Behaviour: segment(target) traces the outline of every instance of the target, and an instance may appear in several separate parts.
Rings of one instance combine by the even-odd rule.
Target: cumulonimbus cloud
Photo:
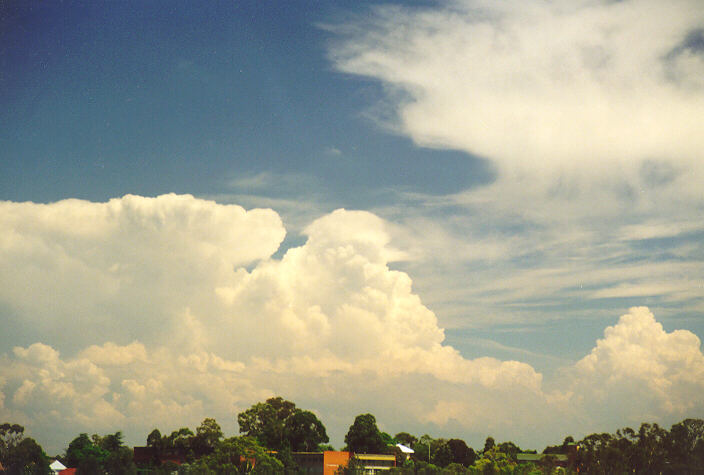
[[[619,371],[616,361],[643,353],[652,368],[665,364],[666,370],[651,374],[667,388],[650,408],[658,416],[702,409],[696,405],[682,406],[688,393],[701,390],[701,354],[696,337],[687,331],[666,334],[647,311],[638,308],[622,319],[575,369],[579,379],[546,393],[542,375],[527,363],[486,358],[467,359],[446,343],[436,317],[413,291],[411,278],[387,265],[401,254],[391,248],[385,222],[371,213],[339,210],[318,219],[306,228],[307,243],[287,250],[281,259],[270,258],[285,232],[273,211],[240,209],[190,197],[167,196],[150,199],[130,196],[104,204],[72,200],[48,205],[5,202],[0,207],[0,218],[7,230],[0,256],[0,280],[25,292],[2,291],[0,303],[9,310],[0,365],[0,418],[25,423],[35,435],[47,434],[48,445],[58,451],[78,432],[124,430],[132,443],[139,443],[154,426],[166,431],[186,425],[193,426],[205,417],[216,417],[230,433],[236,431],[233,414],[274,393],[319,408],[333,435],[341,438],[356,410],[387,410],[387,429],[401,431],[405,424],[459,424],[468,431],[491,429],[519,439],[527,436],[538,421],[555,430],[565,420],[549,419],[555,408],[573,418],[572,404],[587,411],[592,406],[574,396],[579,385],[613,376],[624,384],[650,378],[631,364]],[[602,406],[617,408],[625,403],[617,391],[603,399]],[[45,329],[63,329],[64,339]],[[92,217],[95,226],[87,226],[85,216]]]

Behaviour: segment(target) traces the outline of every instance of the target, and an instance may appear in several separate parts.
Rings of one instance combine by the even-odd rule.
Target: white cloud
[[[357,23],[340,26],[341,38],[332,48],[330,57],[340,71],[380,79],[388,89],[391,114],[382,112],[388,125],[424,146],[460,149],[498,161],[501,166],[539,172],[576,169],[589,173],[608,174],[615,166],[626,166],[634,160],[661,159],[687,163],[702,160],[704,127],[698,118],[704,114],[703,53],[686,46],[686,38],[704,22],[704,9],[700,2],[683,0],[665,3],[653,0],[562,2],[513,1],[500,3],[475,0],[458,0],[435,7],[379,7]]]
[[[656,418],[667,415],[670,420],[701,414],[704,408],[700,395],[704,389],[704,355],[701,350],[699,337],[686,330],[666,332],[647,307],[634,307],[621,317],[616,325],[606,328],[604,335],[588,355],[576,363],[573,374],[576,382],[572,389],[574,396],[573,400],[588,414],[597,414],[596,419],[603,423],[616,414],[632,423],[643,422],[645,417]]]
[[[543,375],[527,363],[484,357],[469,360],[444,342],[444,330],[413,289],[409,274],[389,269],[389,261],[396,257],[386,223],[372,213],[338,210],[306,226],[307,243],[288,250],[281,259],[267,258],[283,235],[278,217],[271,211],[248,211],[188,197],[169,196],[140,201],[147,209],[134,214],[105,213],[106,204],[72,201],[46,206],[6,203],[0,208],[9,234],[22,235],[24,245],[5,246],[0,278],[8,283],[13,277],[39,297],[29,306],[23,293],[2,293],[2,303],[18,315],[11,328],[20,334],[34,331],[38,342],[16,346],[0,358],[0,418],[20,420],[53,451],[60,451],[79,431],[125,431],[131,444],[141,443],[154,426],[165,432],[185,425],[193,427],[206,417],[216,417],[228,433],[236,432],[234,414],[275,393],[318,411],[338,444],[356,413],[378,411],[390,432],[418,427],[426,433],[459,426],[470,437],[486,437],[488,431],[518,440],[549,442],[563,423],[579,418],[570,405],[595,412],[586,400],[569,396],[595,378],[652,384],[661,389],[656,402],[644,408],[659,417],[699,408],[685,402],[692,390],[700,390],[701,355],[696,338],[689,332],[664,333],[651,317],[624,318],[574,370],[579,378],[545,393]],[[104,277],[115,263],[115,250],[129,246],[137,259],[125,260],[117,284],[106,293]],[[68,335],[66,343],[35,328],[38,316],[46,320],[46,328],[63,328]],[[618,393],[603,395],[602,406],[617,410],[627,399]],[[7,263],[43,268],[42,278],[20,272]],[[91,215],[97,223],[93,230],[65,217]],[[73,321],[54,309],[69,306],[81,320]],[[643,365],[618,366],[617,362],[643,356]],[[179,256],[177,260],[153,248],[159,243]],[[260,258],[248,271],[240,265],[254,255]],[[159,204],[159,226],[154,225],[154,204]],[[120,333],[105,329],[116,318]],[[93,314],[103,306],[112,309],[101,317]],[[252,242],[268,232],[273,235],[264,242]],[[235,241],[222,236],[237,231]],[[194,268],[192,275],[184,271],[186,263]],[[139,281],[139,293],[129,282]],[[126,315],[139,309],[138,318]],[[218,235],[212,239],[203,227]],[[539,422],[543,433],[533,432]],[[145,303],[144,296],[159,296]]]
[[[212,411],[225,418],[258,398],[289,388],[292,392],[314,387],[321,376],[342,375],[342,387],[352,378],[384,380],[423,376],[445,384],[471,385],[486,393],[514,386],[539,394],[542,376],[527,364],[486,358],[466,360],[454,349],[443,344],[444,336],[435,316],[413,292],[409,275],[388,269],[388,262],[403,255],[389,245],[390,239],[384,221],[368,212],[338,210],[306,226],[307,243],[287,251],[281,260],[268,259],[284,235],[278,216],[270,210],[245,210],[188,197],[169,195],[150,199],[129,196],[102,204],[71,200],[48,205],[2,203],[0,217],[12,239],[4,241],[0,279],[9,284],[2,294],[2,303],[14,312],[13,331],[32,334],[41,342],[16,347],[12,355],[5,356],[3,394],[38,427],[47,422],[84,429],[93,418],[102,418],[96,428],[122,425],[146,431],[151,424],[194,423]],[[299,388],[290,388],[286,382],[294,374]],[[250,271],[241,266],[259,258]],[[34,267],[42,272],[15,271]]]
[[[457,0],[429,6],[380,6],[357,20],[334,26],[337,39],[330,49],[330,58],[339,71],[380,80],[387,97],[370,111],[378,122],[422,146],[460,150],[486,158],[498,167],[495,181],[447,196],[404,195],[396,206],[376,211],[399,225],[397,240],[415,261],[400,266],[413,273],[417,287],[445,325],[464,326],[525,318],[529,306],[540,302],[547,305],[529,316],[538,320],[563,318],[552,309],[578,297],[587,308],[592,299],[652,295],[684,308],[703,309],[696,282],[703,276],[700,216],[704,198],[700,185],[704,180],[704,124],[698,117],[704,116],[703,53],[696,40],[704,22],[704,5],[696,1],[659,2],[648,0],[562,2]],[[644,240],[670,237],[670,242],[645,243]]]
[[[32,322],[34,334],[44,341],[58,341],[62,348],[69,348],[75,334],[98,340],[109,333],[116,342],[126,343],[137,338],[144,342],[160,338],[162,327],[171,328],[177,314],[193,303],[213,299],[209,287],[213,282],[235,278],[232,269],[272,256],[285,236],[285,231],[278,215],[270,210],[246,210],[236,205],[221,205],[187,195],[171,195],[148,198],[129,195],[103,203],[69,200],[48,204],[1,202],[0,207],[0,226],[4,231],[0,237],[0,299],[26,322],[9,322],[15,326]]]

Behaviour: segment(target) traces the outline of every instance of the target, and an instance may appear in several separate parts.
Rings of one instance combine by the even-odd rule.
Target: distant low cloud
[[[0,363],[0,419],[22,422],[42,441],[57,452],[80,431],[125,431],[131,443],[140,443],[155,426],[166,432],[185,425],[194,426],[206,417],[216,417],[230,434],[236,430],[234,415],[259,400],[277,393],[318,411],[338,442],[356,413],[383,411],[385,427],[391,432],[417,427],[462,427],[470,437],[477,431],[535,440],[534,428],[539,422],[547,438],[584,413],[608,425],[624,419],[600,419],[604,406],[616,413],[631,401],[632,393],[594,394],[581,390],[597,379],[627,386],[634,381],[660,389],[647,413],[658,419],[702,409],[696,398],[687,405],[686,396],[702,389],[702,356],[697,337],[684,330],[667,335],[646,309],[632,309],[573,370],[576,379],[546,385],[543,376],[529,364],[486,357],[467,359],[444,341],[444,329],[413,290],[410,275],[389,269],[389,262],[398,257],[384,221],[369,212],[338,210],[314,221],[304,230],[308,241],[287,251],[280,260],[271,258],[284,234],[279,217],[271,210],[245,210],[187,196],[168,195],[152,198],[129,196],[101,204],[72,200],[46,205],[4,202],[0,208],[4,230],[0,256],[1,308],[10,310]],[[10,344],[21,335],[31,335],[26,343]]]
[[[587,413],[598,412],[607,417],[626,416],[632,423],[638,423],[645,416],[655,419],[661,414],[670,414],[681,419],[693,414],[701,414],[704,409],[700,396],[704,390],[704,356],[701,349],[701,341],[695,334],[685,330],[666,332],[647,307],[635,307],[620,318],[617,324],[605,330],[603,339],[598,340],[592,351],[575,365],[576,386],[573,390],[574,398]]]

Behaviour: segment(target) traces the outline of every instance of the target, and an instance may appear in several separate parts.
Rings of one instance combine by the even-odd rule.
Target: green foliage
[[[10,450],[16,446],[24,437],[24,427],[18,424],[12,424],[7,422],[0,425],[0,462],[5,463],[6,458]]]
[[[498,450],[506,455],[510,458],[514,460],[516,459],[516,454],[522,451],[517,445],[512,442],[508,441],[509,442],[503,442],[498,445]]]
[[[398,442],[408,447],[412,447],[417,441],[418,439],[414,436],[406,432],[399,432],[401,433],[397,433],[394,437]]]
[[[189,437],[188,444],[188,452],[192,453],[194,458],[198,458],[213,452],[222,438],[223,438],[223,433],[218,423],[213,418],[206,418],[196,430],[196,434]]]
[[[286,419],[284,426],[284,436],[289,446],[292,451],[313,451],[317,450],[319,444],[324,443],[329,441],[325,428],[320,420],[311,411],[306,411],[296,410],[290,417]]]
[[[414,457],[417,461],[421,461],[429,463],[430,459],[430,443],[432,439],[429,435],[425,434],[414,441],[413,445],[409,446],[415,451]]]
[[[666,439],[666,448],[669,455],[669,464],[673,473],[684,473],[691,467],[704,467],[704,420],[698,419],[686,419],[681,422],[673,425]]]
[[[628,427],[619,430],[614,434],[605,433],[588,435],[578,443],[579,448],[576,452],[575,462],[576,468],[583,472],[602,474],[618,472],[651,473],[701,473],[700,467],[704,466],[704,421],[697,419],[688,419],[673,425],[669,432],[655,424],[643,423],[637,431]],[[569,446],[567,439],[563,446]]]
[[[453,454],[451,449],[445,439],[436,439],[431,445],[431,462],[436,465],[440,467],[445,467],[453,462]]]
[[[468,473],[468,468],[462,464],[453,462],[448,465],[443,469],[442,473],[443,475],[466,474]]]
[[[418,461],[429,463],[441,467],[445,467],[452,463],[456,463],[468,466],[474,462],[476,455],[472,449],[467,446],[465,442],[459,439],[452,439],[448,440],[443,438],[435,439],[425,433],[420,439],[413,438],[414,441],[411,447],[415,451],[414,458]]]
[[[107,452],[99,447],[95,446],[93,442],[89,437],[87,433],[82,433],[70,442],[64,456],[65,464],[69,467],[75,467],[80,469],[80,464],[84,459],[93,458],[97,459],[101,461],[107,456]]]
[[[203,469],[197,473],[231,474],[248,473],[281,473],[284,465],[278,460],[270,455],[254,438],[246,436],[227,438],[218,444],[213,453],[200,459],[199,466]]]
[[[269,399],[263,403],[258,403],[237,416],[240,432],[248,436],[255,437],[262,446],[278,451],[287,447],[294,451],[308,451],[317,450],[318,445],[329,441],[325,428],[320,420],[311,412],[298,409],[295,404],[280,397]]]
[[[349,430],[344,439],[348,450],[357,453],[383,453],[387,447],[377,426],[375,417],[370,414],[363,414],[356,417],[354,423],[350,426]]]
[[[64,459],[67,466],[77,468],[77,474],[87,474],[106,473],[110,475],[126,475],[136,473],[136,468],[133,461],[133,451],[124,445],[122,432],[118,432],[102,436],[95,434],[89,438],[87,434],[83,433],[71,441],[65,453]]]
[[[133,460],[133,450],[125,446],[121,446],[110,452],[103,462],[103,466],[106,472],[111,475],[128,475],[136,473],[136,467]]]
[[[46,456],[40,445],[33,438],[24,438],[18,442],[7,450],[4,460],[1,461],[5,467],[8,474],[45,474],[50,473],[48,461]]]
[[[477,458],[475,451],[472,448],[468,447],[464,440],[458,439],[449,439],[447,444],[452,454],[452,464],[460,464],[466,467],[472,465]]]
[[[492,449],[495,445],[495,441],[493,437],[490,436],[486,438],[485,444],[483,450],[483,452],[487,452]]]
[[[514,473],[518,466],[518,464],[503,452],[499,451],[498,447],[493,444],[493,438],[487,438],[492,442],[491,447],[483,452],[481,457],[470,467],[470,473],[477,474],[495,474]],[[485,444],[486,446],[490,444]]]

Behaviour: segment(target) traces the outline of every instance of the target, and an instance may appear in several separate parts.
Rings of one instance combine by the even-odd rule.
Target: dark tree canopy
[[[453,462],[453,456],[452,451],[445,439],[436,439],[431,445],[431,463],[432,463],[440,467],[445,467]]]
[[[385,451],[386,445],[377,426],[375,417],[371,414],[363,414],[357,416],[344,439],[349,451],[357,453],[379,453]]]
[[[3,458],[2,463],[8,473],[27,474],[46,474],[49,470],[47,459],[40,445],[33,438],[24,438],[8,449]]]
[[[477,457],[476,453],[472,448],[468,447],[465,441],[460,439],[449,439],[447,444],[451,451],[452,455],[452,462],[460,464],[467,467],[473,464]]]
[[[215,449],[218,443],[223,437],[223,433],[219,424],[212,418],[206,418],[196,430],[196,434],[190,438],[190,448],[193,452],[194,456],[197,457],[212,453]]]
[[[298,410],[285,421],[285,435],[290,445],[291,451],[315,451],[321,443],[327,443],[329,439],[326,433],[326,430],[322,423],[312,412]]]
[[[490,436],[486,439],[483,451],[486,452],[493,448],[495,445],[495,441],[493,437]]]
[[[89,438],[87,434],[83,433],[70,442],[64,457],[65,465],[77,468],[77,474],[85,474],[106,473],[110,475],[123,475],[133,473],[135,469],[132,450],[123,444],[123,433],[119,431],[103,436],[96,434]]]
[[[158,450],[162,448],[162,436],[159,430],[155,428],[148,436],[146,441],[146,445],[153,448]]]
[[[417,441],[416,437],[406,432],[399,432],[401,433],[397,433],[394,437],[398,442],[408,447],[412,447]]]
[[[312,451],[317,450],[319,444],[329,442],[324,425],[312,412],[298,409],[295,404],[280,397],[276,397],[254,405],[249,409],[239,414],[237,418],[240,428],[240,432],[255,438],[262,446],[279,451],[286,449],[296,451]]]

